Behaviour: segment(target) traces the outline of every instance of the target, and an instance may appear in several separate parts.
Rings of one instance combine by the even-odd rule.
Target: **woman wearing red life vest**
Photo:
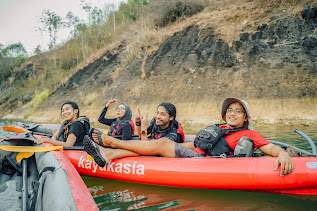
[[[98,119],[99,122],[106,125],[110,126],[108,133],[109,136],[122,136],[121,140],[129,140],[131,139],[133,134],[134,134],[134,124],[132,120],[131,121],[132,115],[132,113],[130,108],[127,104],[123,103],[120,103],[116,108],[116,118],[105,118],[107,111],[111,104],[115,103],[118,100],[114,99],[110,99],[103,110],[102,111]]]

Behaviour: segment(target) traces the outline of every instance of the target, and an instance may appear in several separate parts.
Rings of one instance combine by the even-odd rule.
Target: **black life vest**
[[[121,123],[116,126],[115,127],[110,129],[108,132],[108,134],[109,136],[122,135],[122,128],[126,122],[122,123]],[[132,129],[132,135],[133,135],[135,130],[133,121],[131,120],[127,123],[131,125]]]
[[[219,156],[224,154],[226,155],[233,154],[234,150],[230,147],[224,138],[225,137],[227,132],[238,131],[245,130],[245,128],[243,127],[232,129],[221,129],[218,124],[214,124],[214,125],[209,126],[198,132],[195,138],[194,143],[195,147],[197,147],[205,151],[205,153],[211,156]],[[230,135],[232,134],[228,134],[226,135]]]
[[[56,138],[60,141],[66,142],[66,141],[68,137],[68,132],[71,124],[75,122],[81,122],[83,124],[85,131],[85,135],[88,135],[89,133],[90,127],[90,123],[88,117],[84,116],[80,116],[78,119],[72,122],[64,122],[61,126],[58,133],[58,138]]]

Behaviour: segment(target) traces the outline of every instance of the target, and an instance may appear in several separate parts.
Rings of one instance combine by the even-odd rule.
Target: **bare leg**
[[[179,144],[189,149],[195,149],[194,142],[187,142],[185,143],[181,143]]]
[[[171,141],[170,139],[164,138],[159,138],[161,139],[147,141],[133,140],[125,141],[127,140],[120,140],[104,134],[100,135],[105,146],[109,146],[113,148],[118,148],[128,150],[136,153],[142,155],[160,155],[166,157],[175,157],[175,142]],[[92,132],[92,137],[95,142],[98,142],[98,137],[96,133],[97,131]]]
[[[101,154],[106,161],[108,163],[110,160],[115,159],[126,157],[131,157],[140,156],[140,155],[134,152],[122,149],[116,149],[100,147],[99,145],[99,149]]]

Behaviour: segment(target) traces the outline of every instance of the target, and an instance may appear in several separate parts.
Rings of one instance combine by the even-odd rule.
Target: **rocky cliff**
[[[165,27],[168,32],[162,41],[146,47],[134,60],[126,62],[126,55],[128,42],[124,40],[105,52],[102,56],[80,70],[54,92],[29,119],[39,121],[55,121],[59,111],[59,107],[66,99],[78,102],[81,108],[81,113],[89,116],[94,123],[105,103],[112,97],[131,105],[134,112],[138,106],[144,111],[148,111],[150,116],[160,102],[167,101],[174,103],[177,107],[179,120],[189,124],[220,122],[220,107],[223,99],[232,96],[246,99],[251,107],[252,119],[259,124],[264,123],[274,124],[278,123],[289,124],[317,124],[317,65],[317,7],[313,5],[300,10],[292,8],[286,11],[274,11],[262,19],[252,20],[246,18],[232,21],[235,17],[231,7],[223,21],[213,22],[219,11],[209,7],[183,22]],[[25,112],[28,107],[21,107],[5,117],[17,117]],[[229,30],[235,25],[235,31],[225,33],[223,28],[226,23],[231,23],[225,29]],[[236,11],[244,7],[235,6]]]

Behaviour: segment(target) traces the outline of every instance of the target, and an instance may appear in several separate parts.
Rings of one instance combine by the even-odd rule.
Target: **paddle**
[[[57,150],[77,150],[84,151],[84,147],[82,146],[75,146],[71,147],[57,146],[43,147],[25,146],[12,146],[2,145],[0,148],[1,150],[15,152],[19,152],[17,156],[16,157],[17,162],[21,161],[22,159],[31,157],[35,152],[45,152]],[[89,154],[87,157],[87,160],[93,161],[94,160]]]
[[[3,126],[2,128],[4,131],[11,132],[19,133],[30,132],[30,131],[19,128],[18,128],[11,126]]]
[[[3,126],[3,128],[1,128],[5,131],[10,132],[21,133],[30,132],[34,134],[42,135],[46,135],[47,137],[47,134],[33,131],[26,130],[19,128],[11,126]],[[113,136],[111,137],[118,138],[122,138],[122,136],[120,135],[115,135],[117,136]],[[134,134],[134,135],[131,136],[133,137],[139,137],[139,135],[138,134]]]
[[[2,145],[1,147],[0,145],[0,149],[5,151],[18,152],[45,152],[57,150],[79,150],[83,151],[84,149],[84,147],[82,146],[75,146],[71,147],[57,146],[41,147],[29,146],[14,146]]]
[[[38,132],[36,132],[32,131],[19,128],[11,126],[4,126],[1,128],[5,131],[9,132],[22,133],[29,132],[34,134],[48,136],[52,136],[49,134]]]

